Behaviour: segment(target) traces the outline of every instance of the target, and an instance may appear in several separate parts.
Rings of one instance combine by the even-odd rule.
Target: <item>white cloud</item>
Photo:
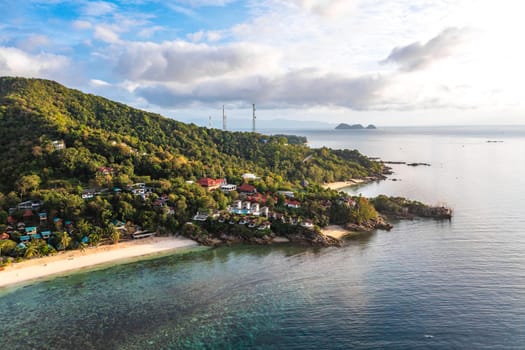
[[[50,44],[50,41],[48,37],[44,35],[32,35],[30,36],[17,42],[17,47],[25,51],[32,51],[37,50]]]
[[[216,47],[203,44],[197,44],[181,41],[158,43],[128,43],[118,58],[116,69],[119,74],[129,80],[148,81],[164,81],[190,82],[214,77],[252,73],[264,70],[270,72],[277,62],[277,58],[273,51],[257,45],[237,44]]]
[[[101,16],[113,13],[117,10],[117,6],[113,3],[102,1],[88,1],[82,9],[82,13],[87,16]]]
[[[167,4],[168,7],[175,12],[185,15],[189,17],[195,17],[196,15],[196,13],[190,9],[189,9],[185,7],[174,4]]]
[[[97,79],[91,79],[90,81],[90,85],[94,87],[108,87],[113,85],[105,81]]]
[[[75,29],[82,30],[88,29],[92,28],[92,23],[88,21],[82,20],[77,20],[73,22],[73,26]]]
[[[189,40],[196,43],[197,42],[205,41],[210,42],[215,42],[220,40],[224,38],[224,33],[221,31],[201,31],[203,30],[196,32],[188,34],[186,36]]]
[[[148,27],[143,29],[139,31],[138,35],[142,38],[149,38],[156,34],[157,32],[166,30],[166,28],[162,26],[151,26],[153,27]]]
[[[227,5],[236,1],[237,0],[177,0],[177,2],[184,5],[193,7],[214,6],[223,6]]]
[[[71,64],[70,59],[64,56],[46,53],[42,53],[34,55],[29,54],[17,48],[7,47],[0,47],[0,75],[35,77],[56,79],[59,77],[66,77],[69,72]]]
[[[300,8],[301,9],[323,17],[333,18],[342,17],[353,13],[356,11],[358,4],[358,0],[333,0],[329,1],[323,0],[281,0],[285,3],[290,3]]]
[[[105,42],[108,43],[116,43],[120,41],[119,36],[110,26],[104,25],[98,25],[95,27],[94,36],[95,38]]]

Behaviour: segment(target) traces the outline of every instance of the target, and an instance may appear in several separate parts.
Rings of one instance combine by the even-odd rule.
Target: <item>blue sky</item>
[[[210,114],[218,121],[222,104],[226,105],[230,118],[249,118],[251,103],[257,103],[259,119],[321,120],[327,122],[371,123],[387,125],[523,124],[524,105],[521,96],[521,83],[525,77],[525,51],[520,43],[525,27],[520,17],[525,6],[515,1],[431,0],[261,0],[257,1],[213,0],[132,0],[110,1],[62,0],[14,1],[0,0],[3,16],[0,26],[0,75],[50,78],[66,85],[184,121],[207,120]]]

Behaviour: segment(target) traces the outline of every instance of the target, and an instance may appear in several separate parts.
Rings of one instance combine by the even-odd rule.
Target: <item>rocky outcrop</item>
[[[393,225],[388,222],[383,216],[378,216],[377,218],[361,223],[349,223],[344,227],[348,230],[358,232],[367,232],[372,231],[377,229],[389,231],[393,228]]]

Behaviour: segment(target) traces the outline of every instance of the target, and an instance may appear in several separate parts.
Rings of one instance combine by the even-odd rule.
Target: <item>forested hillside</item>
[[[15,257],[51,254],[55,251],[98,244],[101,240],[117,242],[122,234],[130,239],[136,232],[179,233],[186,222],[204,220],[210,233],[234,232],[243,237],[266,236],[270,229],[268,221],[272,218],[272,229],[292,233],[306,225],[308,233],[313,225],[327,225],[333,216],[339,221],[349,221],[357,207],[334,207],[337,213],[331,213],[331,203],[341,200],[338,192],[322,190],[318,183],[381,174],[382,166],[353,150],[309,149],[300,137],[275,136],[208,129],[186,124],[102,98],[66,88],[54,81],[5,77],[0,79],[0,265],[6,261],[1,255]],[[244,207],[255,203],[249,225],[246,218],[247,208],[236,213],[232,206],[239,199],[245,200]],[[190,224],[188,234],[196,238],[207,237],[208,231],[195,231],[199,226]],[[226,177],[229,189],[218,190]],[[208,222],[211,212],[214,219]],[[256,192],[259,197],[249,197]],[[229,224],[217,222],[229,220]]]
[[[113,167],[116,171],[111,181],[124,186],[133,176],[148,176],[152,179],[162,179],[183,178],[188,180],[206,176],[215,177],[224,176],[232,180],[239,180],[240,174],[248,172],[257,174],[264,179],[268,176],[279,175],[272,180],[283,184],[296,183],[304,179],[313,182],[333,181],[381,173],[381,166],[355,151],[334,152],[328,149],[311,149],[304,145],[289,145],[284,136],[271,137],[254,133],[228,132],[216,129],[208,129],[186,124],[151,113],[138,110],[103,98],[67,88],[55,82],[46,80],[3,77],[0,81],[0,163],[0,191],[7,192],[17,189],[16,185],[24,175],[37,174],[40,178],[42,186],[54,186],[58,179],[75,185],[81,185],[96,181],[97,170],[101,167]],[[57,152],[51,142],[63,140],[66,148]]]

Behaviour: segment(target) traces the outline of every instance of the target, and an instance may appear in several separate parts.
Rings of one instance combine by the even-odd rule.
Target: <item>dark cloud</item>
[[[246,104],[255,103],[261,104],[266,108],[289,108],[323,106],[340,106],[358,110],[381,108],[382,92],[388,84],[388,79],[379,76],[347,77],[334,74],[323,75],[311,70],[304,70],[289,73],[273,78],[258,76],[236,79],[221,79],[199,83],[189,88],[178,88],[162,84],[138,88],[135,92],[140,96],[152,103],[164,107],[178,107],[196,104],[214,105],[226,103]]]
[[[447,28],[437,36],[433,38],[426,43],[415,42],[406,46],[394,48],[386,59],[380,63],[394,63],[398,65],[402,71],[413,71],[425,68],[434,62],[454,54],[457,48],[463,44],[469,31],[465,29],[455,28]]]

